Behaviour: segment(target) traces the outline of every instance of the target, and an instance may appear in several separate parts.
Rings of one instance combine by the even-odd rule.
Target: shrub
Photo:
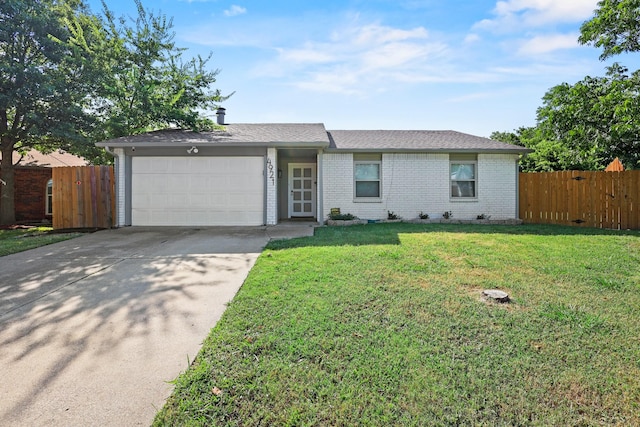
[[[329,214],[329,219],[334,220],[352,220],[357,219],[357,217],[349,213],[343,213],[345,214],[339,213],[331,213],[333,214]]]

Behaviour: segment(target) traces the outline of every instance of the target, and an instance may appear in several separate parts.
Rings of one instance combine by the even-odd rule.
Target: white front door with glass
[[[291,163],[288,168],[289,204],[289,217],[314,217],[316,208],[316,165],[312,163],[308,164],[295,163]]]

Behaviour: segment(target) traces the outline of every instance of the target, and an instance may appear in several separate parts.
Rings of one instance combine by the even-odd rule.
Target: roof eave
[[[493,154],[525,154],[535,151],[527,148],[515,149],[476,149],[472,148],[466,149],[454,149],[440,148],[436,149],[414,148],[337,148],[331,147],[326,149],[327,152],[365,152],[388,153],[404,153],[408,152],[421,153],[470,153]]]
[[[110,142],[107,141],[95,143],[97,147],[124,148],[136,147],[137,149],[152,148],[180,148],[185,146],[208,147],[263,147],[286,148],[325,148],[329,146],[329,142],[322,141],[304,142],[196,142],[192,141],[165,143],[143,142]]]

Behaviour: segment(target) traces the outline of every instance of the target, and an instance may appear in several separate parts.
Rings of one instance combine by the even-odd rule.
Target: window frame
[[[46,184],[45,193],[45,215],[50,216],[54,215],[53,214],[53,180],[49,179]]]
[[[478,200],[478,160],[450,160],[449,165],[448,173],[449,177],[449,183],[450,199],[455,201],[458,200]],[[474,171],[474,179],[460,179],[456,180],[452,179],[451,174],[451,170],[453,165],[473,165]],[[469,196],[453,195],[453,182],[473,182],[474,196]]]
[[[353,193],[354,201],[380,201],[382,198],[382,160],[354,160],[353,167]],[[379,175],[377,180],[368,180],[356,179],[356,173],[357,165],[374,165],[372,164],[378,165],[378,169]],[[378,196],[357,196],[357,182],[378,182]]]

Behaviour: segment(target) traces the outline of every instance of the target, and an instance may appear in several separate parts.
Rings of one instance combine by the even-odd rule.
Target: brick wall
[[[277,224],[278,217],[277,196],[277,186],[278,180],[277,171],[279,167],[277,163],[277,152],[275,148],[267,148],[266,183],[266,225],[273,225]]]
[[[372,202],[364,202],[354,201],[353,178],[353,155],[349,153],[324,153],[323,158],[323,171],[324,177],[323,196],[324,202],[323,207],[325,220],[331,208],[340,208],[342,213],[351,213],[363,219],[386,219],[388,211],[392,211],[405,219],[417,218],[419,212],[428,213],[431,218],[440,218],[445,211],[452,211],[454,219],[475,219],[479,214],[491,215],[491,219],[508,219],[517,218],[516,210],[517,173],[516,168],[517,156],[508,154],[478,154],[477,165],[477,199],[469,200],[456,200],[450,198],[449,166],[449,155],[445,153],[385,153],[382,157],[382,199]]]
[[[51,179],[52,173],[51,168],[25,167],[17,167],[15,170],[15,213],[17,222],[26,221],[41,221],[52,217],[45,215],[45,210],[46,188],[48,180]]]

